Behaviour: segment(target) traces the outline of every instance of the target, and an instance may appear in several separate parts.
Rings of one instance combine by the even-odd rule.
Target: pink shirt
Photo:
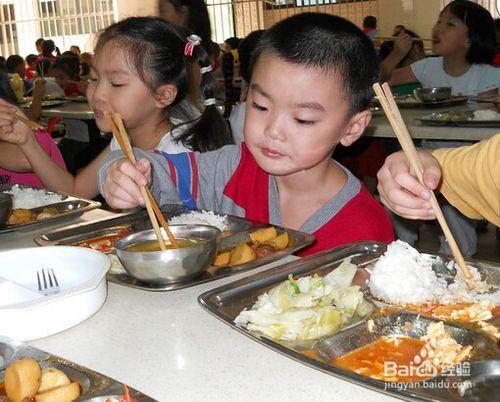
[[[0,168],[0,185],[7,185],[22,184],[36,187],[43,188],[44,186],[36,174],[32,172],[28,172],[22,173],[14,172]],[[35,135],[37,140],[44,150],[50,157],[52,160],[64,169],[67,169],[63,158],[57,146],[52,139],[49,133],[42,131],[37,131]]]

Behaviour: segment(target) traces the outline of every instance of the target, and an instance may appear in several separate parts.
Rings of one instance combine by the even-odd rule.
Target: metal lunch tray
[[[474,110],[466,109],[465,110],[447,111],[434,113],[421,117],[420,120],[423,124],[433,126],[448,126],[471,127],[500,127],[500,120],[473,120],[474,115],[473,114]]]
[[[72,382],[78,382],[82,390],[82,395],[76,400],[82,402],[87,401],[89,402],[100,401],[104,402],[107,397],[123,395],[124,388],[122,383],[96,372],[66,360],[12,339],[0,336],[0,382],[4,380],[5,369],[13,362],[21,358],[31,358],[37,360],[42,368],[49,367],[57,368],[65,373]],[[147,402],[156,400],[128,386],[131,397],[137,402]]]
[[[351,257],[351,262],[361,267],[365,267],[375,262],[386,250],[387,244],[370,242],[360,242],[346,245],[279,266],[269,270],[252,275],[201,294],[198,299],[201,306],[210,313],[241,333],[264,345],[301,363],[334,376],[374,390],[409,400],[451,400],[464,400],[458,393],[447,389],[434,389],[426,388],[406,390],[386,387],[385,382],[365,377],[338,367],[321,358],[332,357],[335,350],[345,353],[358,347],[355,342],[347,340],[351,333],[356,333],[360,344],[364,339],[368,343],[374,340],[367,337],[366,320],[343,329],[338,333],[316,341],[300,342],[279,342],[275,341],[236,325],[233,320],[245,308],[251,308],[259,296],[287,279],[290,273],[295,277],[317,274],[323,276],[335,269],[346,258]],[[494,348],[493,358],[500,358],[500,352],[497,345],[493,343],[480,331],[462,328],[459,324],[451,324],[447,326],[456,328],[452,333],[462,340],[478,339],[478,344],[483,341]],[[399,310],[387,318],[379,318],[390,324],[406,319],[428,324],[436,320]],[[469,264],[474,265],[483,274],[487,267],[491,270],[486,273],[486,281],[497,280],[500,266],[469,260]],[[483,367],[477,370],[479,379],[480,373],[490,381],[500,369],[497,365],[493,374]],[[485,396],[481,388],[473,388],[465,393],[465,398],[476,393]],[[419,336],[426,325],[415,326],[413,334]],[[388,332],[397,333],[398,325],[388,325]],[[301,352],[313,350],[317,353],[317,359]],[[490,362],[490,359],[471,363],[472,368],[483,362]],[[370,318],[376,320],[377,313]],[[382,324],[374,327],[383,328]]]
[[[79,198],[63,192],[57,192],[41,189],[35,187],[22,185],[15,185],[15,186],[26,189],[30,188],[39,191],[43,191],[48,194],[54,195],[58,195],[62,197],[62,201],[60,202],[39,207],[32,209],[33,211],[42,212],[43,208],[51,207],[56,209],[61,213],[44,219],[36,220],[32,222],[15,225],[6,225],[0,226],[0,235],[6,233],[23,230],[32,230],[39,227],[74,219],[80,216],[84,213],[91,210],[99,208],[101,204],[100,202]],[[9,191],[14,185],[0,186],[0,192]]]
[[[254,269],[278,260],[299,250],[313,243],[315,236],[294,230],[276,227],[278,233],[287,232],[291,238],[292,246],[285,249],[257,259],[248,263],[234,266],[211,267],[202,275],[188,281],[165,284],[150,284],[139,281],[125,273],[108,272],[107,279],[112,282],[131,287],[149,291],[167,291],[180,289],[204,283]],[[129,228],[132,233],[152,228],[145,210],[142,209],[131,214],[126,214],[89,223],[81,223],[54,230],[36,237],[34,241],[42,246],[55,245],[69,245],[113,233],[122,228]],[[249,234],[254,231],[271,225],[251,221],[238,217],[228,215],[228,227],[232,234],[222,237],[219,249],[223,251],[232,247],[241,242],[250,240]],[[185,212],[181,205],[165,205],[161,209],[167,219]]]

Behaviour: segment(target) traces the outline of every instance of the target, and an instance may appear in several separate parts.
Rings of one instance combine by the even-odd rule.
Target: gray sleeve
[[[241,159],[241,147],[238,145],[227,145],[215,151],[202,153],[197,153],[196,157],[198,164],[198,175],[199,179],[197,207],[203,209],[208,209],[214,211],[223,211],[222,205],[225,199],[224,192],[227,183],[233,175]]]
[[[165,161],[164,157],[151,151],[144,151],[133,147],[133,150],[137,160],[145,157],[151,163],[152,171],[152,177],[150,190],[160,206],[169,203],[171,204],[180,203],[175,186],[170,178],[170,174],[167,163]],[[103,194],[104,185],[107,169],[114,163],[120,159],[124,158],[123,152],[121,151],[114,151],[107,155],[98,173],[98,185],[100,193]]]
[[[198,172],[198,195],[197,204],[198,208],[220,211],[224,198],[223,192],[227,183],[232,176],[241,159],[241,147],[236,145],[228,145],[218,150],[204,153],[195,153]],[[150,151],[144,151],[134,147],[134,153],[137,159],[145,158],[150,161],[152,168],[152,179],[150,188],[153,195],[160,205],[171,203],[181,203],[176,187],[171,179],[171,174],[169,166],[164,156]],[[122,151],[113,151],[106,158],[98,173],[98,182],[99,190],[102,195],[107,170],[111,164],[124,157]]]

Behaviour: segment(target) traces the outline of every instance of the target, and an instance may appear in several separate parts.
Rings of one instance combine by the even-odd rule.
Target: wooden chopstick
[[[145,187],[141,187],[141,192],[145,202],[146,208],[159,242],[160,246],[162,250],[167,249],[162,235],[158,225],[158,220],[165,231],[173,247],[178,248],[179,247],[177,241],[169,229],[168,224],[150,191]],[[132,163],[136,163],[136,159],[122,120],[120,115],[116,112],[114,122],[109,114],[105,112],[104,115],[113,132],[119,143],[122,150]]]
[[[13,115],[16,119],[25,124],[34,130],[44,130],[45,128],[41,125],[30,120],[16,113],[12,113],[12,117]]]
[[[376,83],[373,87],[395,133],[402,148],[418,178],[419,182],[424,184],[423,177],[423,167],[419,158],[417,152],[407,128],[388,84],[384,83],[381,88],[380,84]],[[454,258],[457,262],[465,277],[470,280],[471,275],[458,246],[448,226],[445,218],[433,191],[431,191],[431,197],[429,201],[436,215],[438,221],[452,250]]]

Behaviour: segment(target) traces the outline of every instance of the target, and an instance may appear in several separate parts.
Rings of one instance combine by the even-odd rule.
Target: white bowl
[[[99,310],[107,297],[106,273],[111,262],[106,255],[94,250],[79,247],[61,246],[18,249],[0,252],[0,335],[24,341],[32,340],[48,336],[67,329],[87,319]],[[45,296],[38,291],[36,271],[49,268],[54,269],[60,288],[60,293]]]

